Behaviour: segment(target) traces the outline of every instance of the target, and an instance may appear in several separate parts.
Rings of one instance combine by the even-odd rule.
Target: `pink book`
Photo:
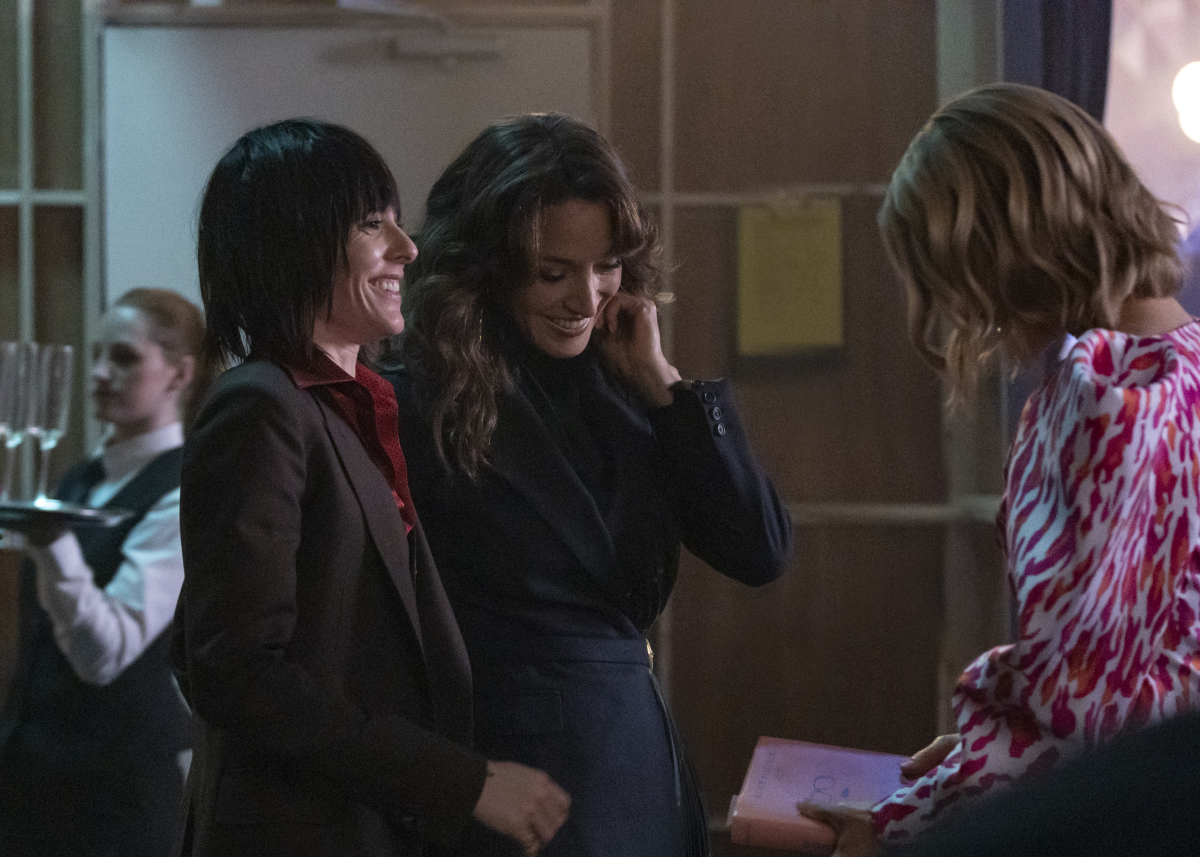
[[[801,815],[796,806],[802,801],[867,809],[895,791],[903,783],[899,767],[908,757],[763,736],[759,738],[740,792],[731,802],[729,819],[731,840],[737,844],[797,851],[817,855],[831,855],[835,841],[834,832],[827,826]]]

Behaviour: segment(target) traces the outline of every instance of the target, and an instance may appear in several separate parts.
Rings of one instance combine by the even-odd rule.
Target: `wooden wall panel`
[[[940,710],[938,661],[942,614],[943,529],[830,526],[796,529],[797,552],[783,580],[754,591],[723,579],[695,559],[687,556],[672,606],[670,690],[673,708],[692,749],[710,811],[719,815],[739,785],[756,738],[768,734],[903,753],[913,752],[933,737]],[[793,360],[740,368],[733,352],[736,299],[736,211],[730,207],[683,210],[678,219],[675,321],[677,364],[689,378],[732,375],[747,432],[782,496],[791,501],[935,502],[945,499],[940,416],[941,386],[933,372],[918,359],[906,336],[903,293],[886,263],[874,220],[878,197],[847,197],[843,206],[843,265],[846,347],[838,360]]]
[[[611,82],[612,99],[609,137],[628,167],[634,184],[643,191],[652,191],[660,187],[661,45],[660,3],[646,0],[614,0],[612,5]]]
[[[87,395],[88,384],[83,372],[84,362],[82,349],[92,345],[83,341],[83,210],[77,207],[40,206],[35,209],[34,225],[35,319],[34,340],[45,343],[72,344],[75,348],[74,385],[68,431],[52,454],[49,482],[52,486],[69,466],[84,455],[84,414],[93,406]]]
[[[757,591],[732,583],[686,554],[665,631],[670,634],[669,693],[676,716],[691,748],[711,814],[719,819],[739,786],[757,736],[768,734],[910,754],[932,738],[941,708],[939,661],[943,616],[944,531],[941,527],[831,526],[797,528],[797,551],[784,578]],[[690,0],[675,3],[675,181],[678,191],[750,195],[802,183],[884,184],[909,141],[936,106],[935,3],[872,0],[757,0],[749,5]],[[732,377],[748,434],[781,495],[789,502],[942,502],[948,497],[943,459],[940,381],[917,357],[907,338],[904,295],[887,262],[874,220],[881,197],[867,191],[842,196],[845,347],[835,356],[747,361],[736,356],[737,208],[686,201],[676,209],[672,316],[675,361],[685,377]],[[717,853],[755,854],[716,836]],[[645,96],[614,85],[613,104]]]
[[[678,90],[676,183],[680,190],[743,190],[764,185],[822,181],[886,181],[911,137],[935,108],[935,17],[933,0],[759,0],[735,4],[720,0],[689,0],[678,3],[677,68]]]
[[[83,139],[82,98],[82,20],[79,3],[55,2],[35,2],[33,6],[34,64],[34,185],[40,189],[79,190],[83,185],[82,143]]]
[[[931,739],[939,700],[936,670],[940,624],[941,533],[939,529],[831,526],[797,530],[798,548],[790,570],[778,581],[756,591],[724,579],[690,556],[683,565],[672,608],[671,704],[693,755],[711,813],[721,815],[740,786],[757,736],[767,734],[897,753],[912,753]]]
[[[945,478],[941,459],[940,381],[920,360],[906,337],[904,296],[887,263],[874,219],[880,200],[872,196],[851,196],[843,203],[843,260],[845,347],[840,358],[796,359],[739,367],[734,357],[736,305],[736,211],[731,208],[688,209],[677,220],[675,335],[676,361],[685,376],[704,378],[734,376],[744,419],[779,488],[789,501],[935,502],[945,499]]]

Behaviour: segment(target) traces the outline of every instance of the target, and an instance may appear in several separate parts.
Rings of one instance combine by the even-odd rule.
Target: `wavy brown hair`
[[[994,84],[968,92],[940,109],[913,140],[894,173],[878,219],[887,252],[907,291],[910,337],[925,360],[948,378],[954,394],[970,396],[976,389],[982,366],[1000,347],[1018,362],[1031,358],[1032,346],[1065,332],[1077,335],[1092,327],[1114,327],[1126,298],[1171,296],[1179,290],[1182,278],[1176,223],[1139,180],[1111,137],[1095,120],[1071,102],[1041,89],[1015,84]]]
[[[621,289],[637,295],[655,295],[660,283],[659,248],[655,230],[641,207],[622,163],[610,144],[589,125],[565,115],[528,114],[501,120],[483,131],[442,174],[428,195],[425,224],[415,239],[421,253],[406,269],[406,330],[403,341],[403,359],[430,420],[437,451],[443,461],[474,477],[486,463],[489,443],[497,422],[497,394],[513,388],[508,308],[512,293],[535,277],[541,218],[545,209],[574,199],[605,205],[610,217],[614,256],[623,264]]]

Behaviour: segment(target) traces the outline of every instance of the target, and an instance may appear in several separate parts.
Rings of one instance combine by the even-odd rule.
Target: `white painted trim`
[[[447,20],[464,25],[479,25],[483,24],[500,25],[560,26],[566,24],[586,24],[594,22],[607,11],[609,0],[594,0],[586,4],[560,7],[549,6],[495,5],[447,9],[442,13]]]
[[[18,335],[23,340],[32,340],[34,336],[34,214],[31,196],[34,182],[33,157],[33,0],[18,0],[17,11],[18,156],[18,256],[19,312]]]
[[[81,366],[85,378],[89,378],[93,364],[91,344],[97,340],[104,305],[103,260],[103,227],[101,185],[102,142],[101,137],[101,63],[100,41],[103,31],[102,18],[96,0],[81,0],[82,102],[82,129],[84,230],[83,241],[83,325],[84,345]],[[87,407],[84,416],[85,451],[93,449],[101,443],[103,426],[95,419],[92,408]]]
[[[0,190],[0,205],[20,205],[27,200],[33,205],[78,206],[84,206],[87,201],[85,192],[73,190]]]
[[[397,5],[394,10],[381,12],[342,8],[326,3],[247,4],[202,6],[177,3],[122,3],[118,1],[99,5],[97,11],[102,20],[101,26],[237,27],[256,26],[284,27],[327,26],[369,27],[388,26],[444,26],[444,17],[412,4]]]
[[[34,182],[33,147],[33,0],[19,0],[16,7],[18,152],[17,157],[18,188],[16,204],[18,209],[18,316],[17,335],[22,342],[35,339],[35,248],[34,235],[35,215],[32,194]],[[13,488],[19,496],[28,497],[32,495],[34,476],[32,443],[24,443],[18,451],[17,472]]]

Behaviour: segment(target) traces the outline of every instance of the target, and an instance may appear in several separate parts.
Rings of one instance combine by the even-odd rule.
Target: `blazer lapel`
[[[519,390],[500,397],[499,419],[492,440],[492,465],[495,471],[532,505],[577,557],[584,568],[605,591],[620,599],[615,590],[617,558],[613,541],[590,494],[555,444],[538,414]]]
[[[423,640],[412,577],[409,567],[400,563],[397,558],[410,555],[404,522],[391,498],[391,491],[382,474],[366,452],[360,440],[342,418],[316,396],[312,396],[319,409],[334,449],[340,460],[349,483],[358,500],[366,521],[368,531],[397,590],[408,614],[418,641]],[[386,498],[388,502],[383,504],[376,498]]]

